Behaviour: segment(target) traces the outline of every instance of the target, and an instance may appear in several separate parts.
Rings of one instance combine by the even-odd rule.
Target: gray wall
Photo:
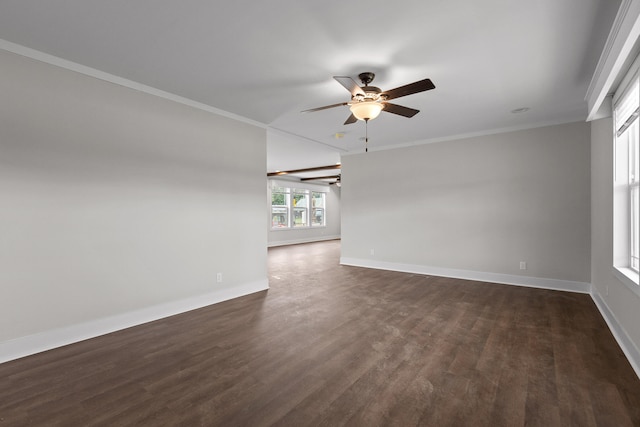
[[[411,147],[342,157],[342,260],[349,264],[423,271],[423,267],[443,271],[468,272],[470,277],[479,271],[511,277],[524,276],[583,283],[587,292],[590,278],[590,127],[585,122],[561,125],[422,145]],[[527,261],[527,270],[520,270],[520,261]]]
[[[640,376],[640,298],[612,274],[613,246],[613,119],[607,118],[591,122],[591,169],[592,173],[591,180],[592,195],[591,212],[592,219],[591,230],[591,259],[592,295],[608,322],[617,339],[634,365],[636,371]]]
[[[276,246],[309,242],[325,240],[336,239],[340,238],[341,232],[341,209],[340,205],[341,201],[341,191],[339,187],[332,185],[329,192],[326,195],[326,227],[301,229],[273,230],[269,227],[268,238],[268,242],[269,246]],[[269,202],[271,199],[270,186],[268,186]],[[271,215],[269,210],[268,215],[269,225],[271,220]]]
[[[211,299],[213,294],[230,297],[267,287],[265,210],[266,136],[264,129],[6,52],[0,51],[0,250],[0,345],[27,336],[46,338],[47,332],[86,324],[107,318],[188,299]],[[223,283],[216,283],[216,273],[223,272]]]

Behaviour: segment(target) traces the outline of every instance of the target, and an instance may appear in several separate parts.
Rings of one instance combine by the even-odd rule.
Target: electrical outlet
[[[218,273],[217,274],[217,278],[216,276],[217,282],[217,283],[221,283],[223,279],[222,277],[222,273],[220,272]]]
[[[374,249],[370,249],[370,255],[373,255],[371,256],[375,255],[375,253]]]
[[[527,269],[527,265],[526,261],[520,261],[520,270],[525,270]]]

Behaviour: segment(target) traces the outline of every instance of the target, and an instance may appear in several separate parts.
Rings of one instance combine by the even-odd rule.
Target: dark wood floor
[[[640,426],[640,383],[588,295],[339,266],[339,241],[270,249],[270,290],[0,365],[0,426],[45,425],[78,426],[270,426],[571,426]]]

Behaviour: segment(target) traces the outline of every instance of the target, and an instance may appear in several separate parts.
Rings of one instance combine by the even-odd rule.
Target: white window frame
[[[270,212],[271,230],[285,229],[289,229],[291,226],[291,200],[290,189],[286,188],[282,189],[286,191],[276,191],[275,192],[273,188],[270,193],[270,207],[269,205]],[[275,193],[284,195],[285,205],[274,205],[280,210],[285,209],[286,219],[284,225],[280,226],[281,225],[275,226],[273,219],[274,215],[273,194]]]
[[[326,194],[329,191],[328,186],[324,186],[305,184],[299,184],[295,182],[279,181],[272,181],[270,187],[270,203],[269,208],[270,212],[271,224],[270,231],[276,231],[293,230],[316,229],[325,228],[327,223],[326,212],[327,199]],[[273,197],[273,193],[281,193],[285,195],[286,201],[285,205],[287,209],[287,222],[286,226],[274,226],[273,219],[274,212]],[[312,216],[318,208],[322,210],[323,223],[315,225]],[[295,225],[295,212],[302,212],[306,219],[306,225]],[[323,206],[319,208],[315,207],[313,200],[314,194],[321,194],[323,201]],[[304,195],[304,206],[299,203],[294,203],[294,197],[297,195]]]
[[[311,194],[311,199],[310,224],[312,228],[320,228],[326,226],[326,195],[323,193],[312,191]],[[314,224],[314,219],[316,216],[316,212],[321,212],[322,220],[322,224]],[[322,202],[322,206],[316,206],[316,200],[314,195],[321,195]]]
[[[309,218],[311,191],[304,189],[293,188],[291,192],[291,227],[297,229],[306,228],[310,228],[310,216]],[[298,216],[302,217],[303,225],[296,224],[296,219]],[[302,196],[301,201],[296,201],[296,196]],[[296,213],[300,213],[303,215],[296,215]]]
[[[640,88],[640,75],[639,58],[634,63],[617,90],[613,102],[613,129],[614,152],[613,201],[613,226],[614,230],[613,241],[613,274],[636,294],[640,296],[640,286],[637,266],[632,262],[634,238],[633,232],[637,233],[638,225],[632,220],[632,193],[638,189],[638,171],[632,169],[635,163],[634,156],[639,154],[633,151],[633,146],[637,144],[640,133],[639,125],[640,120],[637,116],[637,108],[628,108],[623,102],[630,96],[638,97],[637,101],[640,106],[640,90],[636,90],[635,95],[632,91],[634,87]]]

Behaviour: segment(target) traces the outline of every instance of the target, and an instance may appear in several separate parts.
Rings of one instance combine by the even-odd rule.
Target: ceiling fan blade
[[[352,96],[360,95],[364,96],[365,94],[361,87],[350,77],[346,76],[334,76],[333,78],[337,81],[343,86],[350,92]]]
[[[435,86],[430,79],[426,79],[383,92],[381,95],[386,95],[386,99],[389,100],[413,94],[433,89],[435,88]]]
[[[334,104],[316,108],[305,110],[301,111],[304,113],[305,112],[313,112],[323,110],[340,106],[348,105],[347,101],[342,103]]]
[[[384,108],[383,106],[383,111],[399,115],[410,118],[416,115],[420,111],[415,109],[394,104],[386,102],[383,102]]]
[[[344,123],[344,125],[351,124],[357,122],[358,119],[357,119],[352,113]]]

